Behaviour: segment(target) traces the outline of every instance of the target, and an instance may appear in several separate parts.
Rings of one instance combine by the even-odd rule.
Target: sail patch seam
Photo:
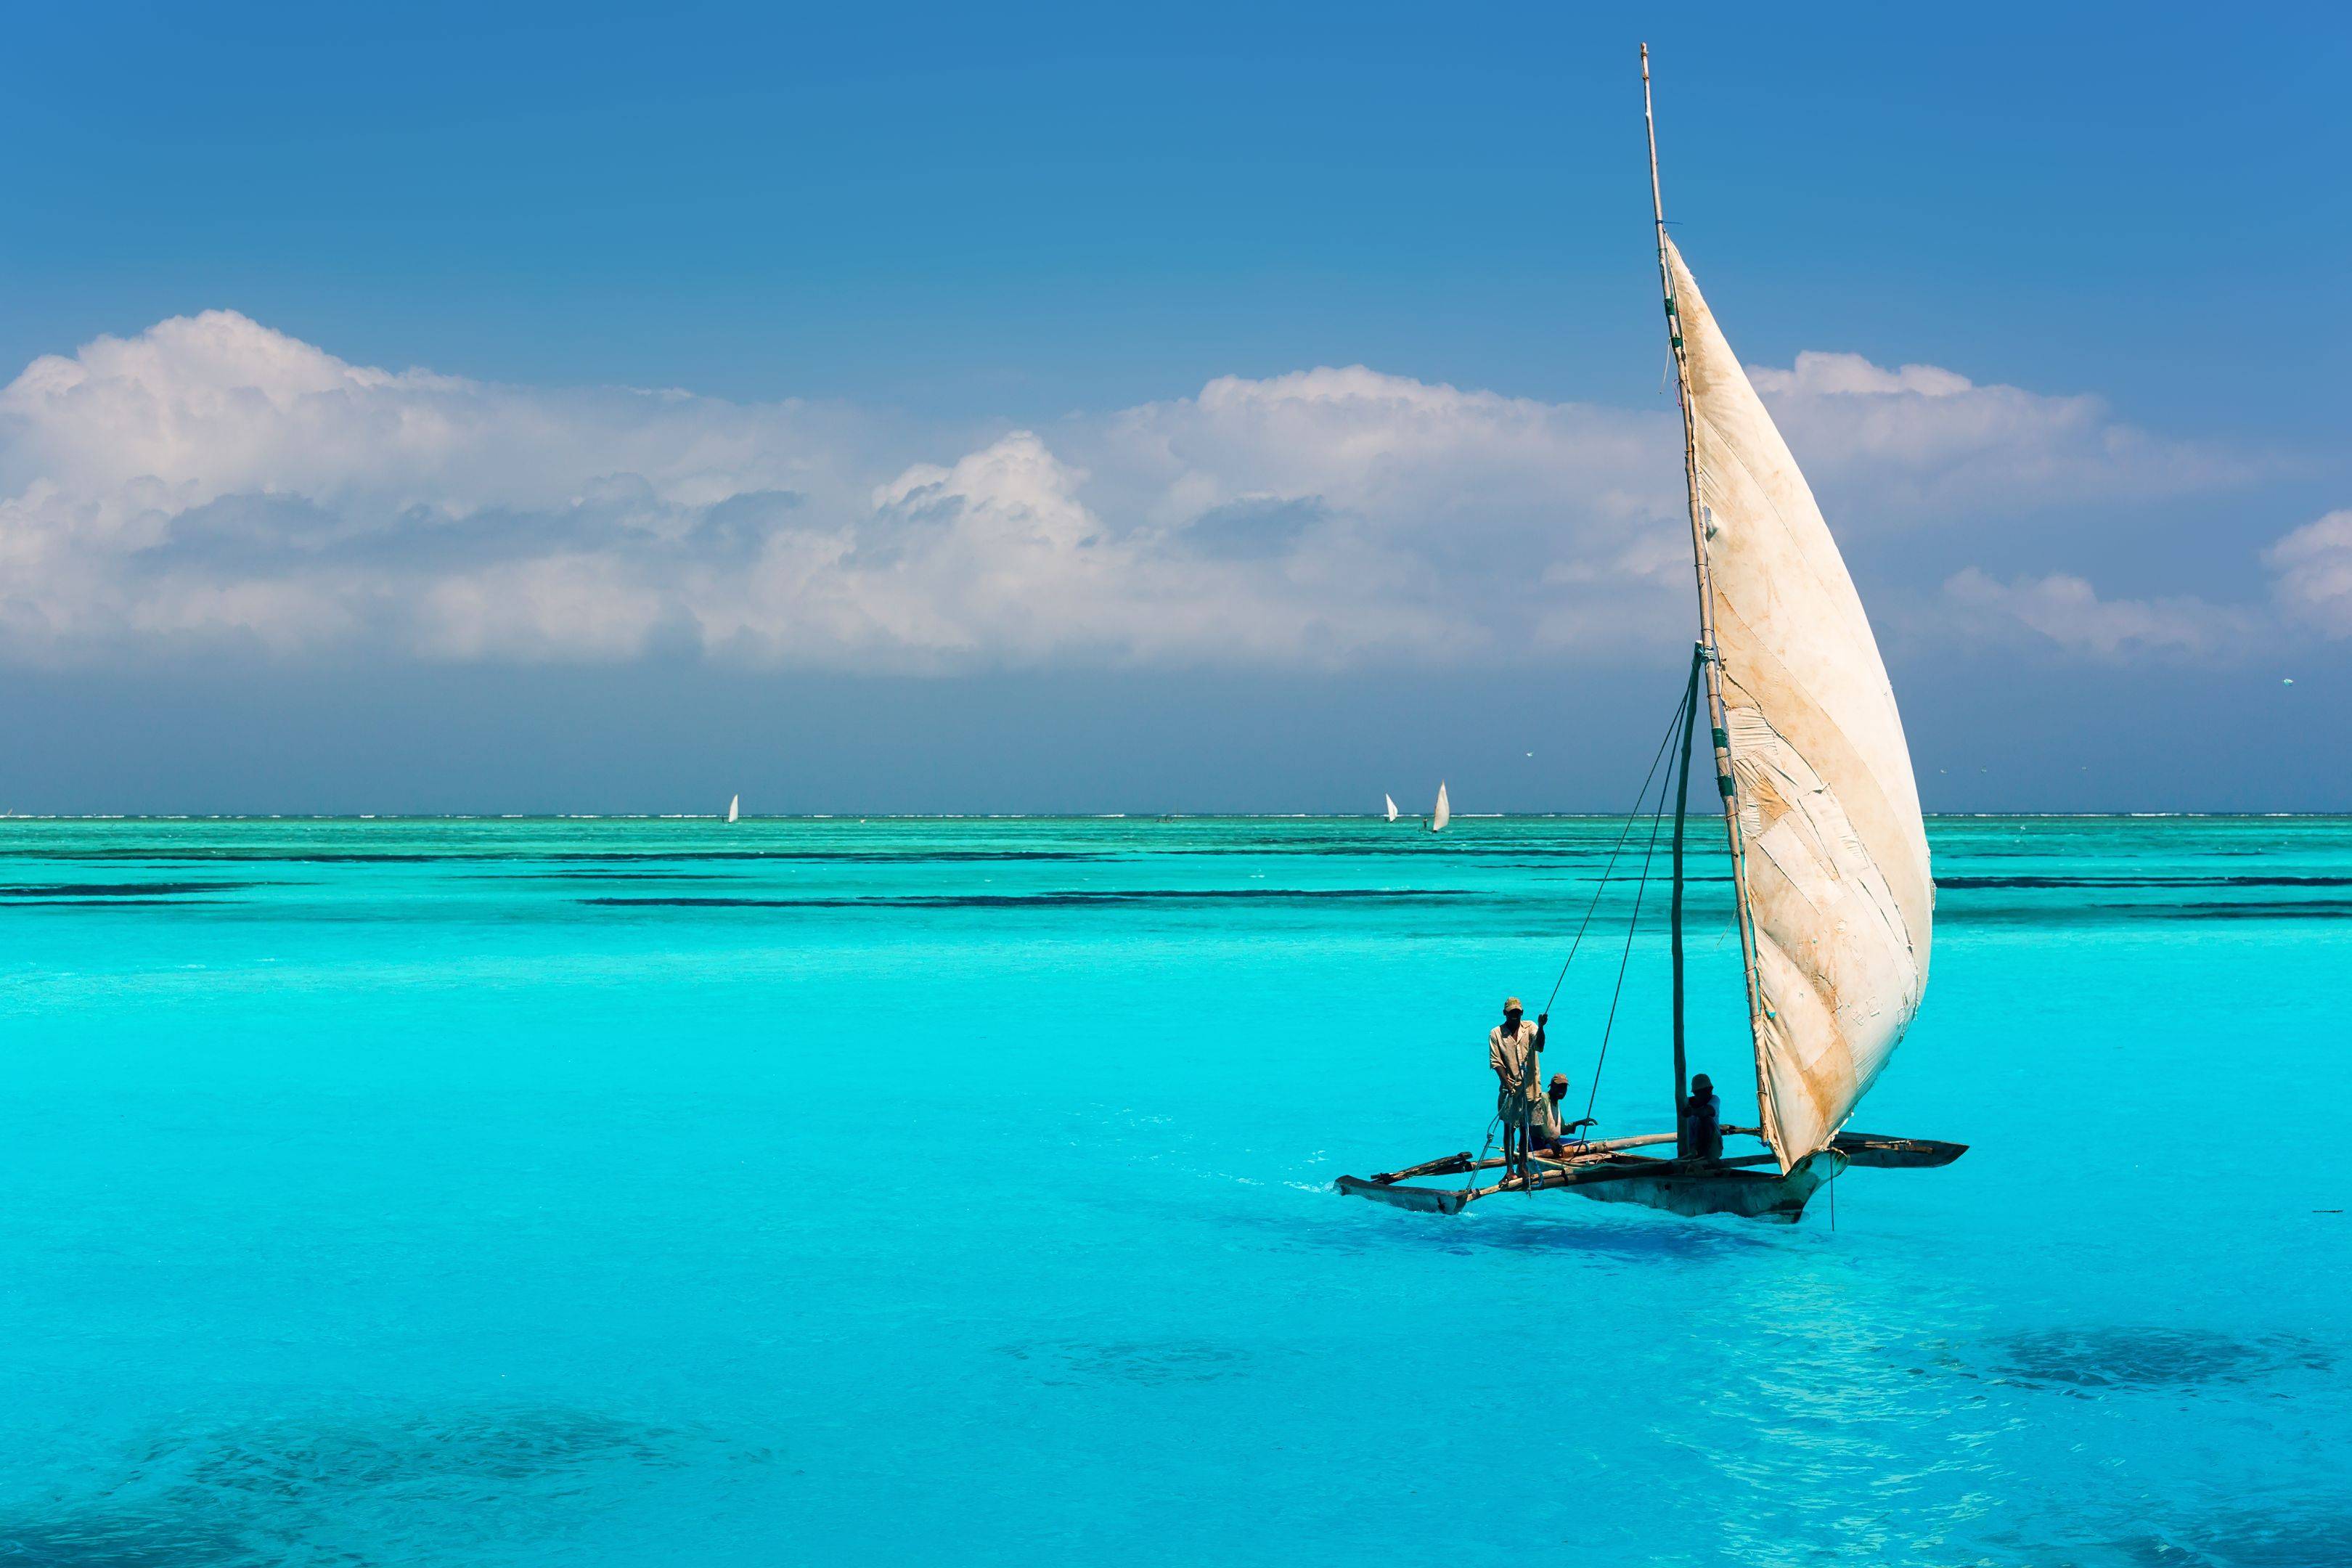
[[[1764,705],[1759,696],[1727,671],[1727,684],[1740,694],[1742,710],[1755,716],[1755,722],[1763,725],[1777,742],[1800,758],[1818,778],[1822,773],[1813,761],[1787,739],[1786,735],[1765,716]],[[1866,808],[1894,817],[1900,809],[1874,772],[1863,764],[1853,769],[1857,782],[1867,784],[1874,795],[1861,802]],[[1911,923],[1890,883],[1889,897],[1895,901],[1889,919],[1895,937],[1916,959],[1918,945],[1912,933]],[[1931,911],[1933,905],[1933,880],[1923,857],[1921,874],[1925,884],[1923,891]],[[1851,747],[1852,742],[1843,729],[1816,706],[1822,721]],[[1854,821],[1853,813],[1842,796],[1839,804],[1850,825]],[[1781,677],[1793,680],[1784,669]]]
[[[1790,787],[1775,791],[1791,812],[1802,816],[1818,843],[1826,846],[1831,831],[1806,802],[1815,797],[1828,801],[1844,826],[1835,835],[1876,877],[1850,877],[1837,870],[1833,858],[1817,855],[1837,882],[1861,890],[1889,937],[1916,964],[1916,947],[1891,886],[1856,829],[1843,803],[1807,756],[1775,724],[1743,687],[1741,694],[1750,700],[1739,710],[1743,726],[1759,729],[1770,739],[1769,748],[1748,741],[1734,756],[1754,759],[1750,765],[1760,769],[1768,767]],[[1770,761],[1770,752],[1777,750],[1800,763],[1811,782]],[[1758,846],[1780,868],[1780,861],[1761,841],[1769,827],[1758,834]]]

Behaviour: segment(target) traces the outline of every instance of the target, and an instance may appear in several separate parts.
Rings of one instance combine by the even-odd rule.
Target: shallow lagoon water
[[[0,1562],[56,1564],[839,1563],[1358,1563],[1586,1553],[1617,1562],[2284,1565],[2350,1561],[2352,1172],[2336,1133],[2352,1083],[2341,994],[2352,967],[2352,821],[2314,819],[1947,819],[1931,825],[1942,895],[1928,1006],[1856,1125],[1974,1145],[1947,1171],[1851,1173],[1793,1229],[1664,1216],[1549,1194],[1443,1219],[1339,1199],[1329,1180],[1478,1144],[1491,1104],[1482,1037],[1503,992],[1544,994],[1618,825],[1588,819],[1464,819],[1444,837],[1357,819],[0,822]],[[1596,1108],[1611,1134],[1656,1128],[1665,1099],[1663,931],[1638,937]],[[1695,888],[1695,1066],[1741,1082],[1745,1033],[1725,885]],[[1612,891],[1560,998],[1549,1059],[1587,1092],[1631,889]]]

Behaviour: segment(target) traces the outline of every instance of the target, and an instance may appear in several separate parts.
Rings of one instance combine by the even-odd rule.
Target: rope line
[[[1547,1016],[1554,1005],[1603,896],[1614,877],[1614,868],[1651,794],[1651,789],[1683,723],[1693,698],[1687,684],[1651,761],[1639,791],[1604,864],[1602,873],[1579,924],[1542,1012]],[[1593,1077],[1594,1096],[1622,994],[1633,935],[1638,921],[1666,801],[1667,785],[1661,785],[1642,868],[1633,912]],[[1478,1158],[1482,1164],[1493,1144],[1501,1119],[1499,1113],[1489,1121]],[[1589,1123],[1592,1104],[1589,1096],[1586,1116]],[[1580,1141],[1591,1139],[1589,1130],[1580,1134]]]
[[[1597,1092],[1622,996],[1623,984],[1630,962],[1630,952],[1636,933],[1649,872],[1667,805],[1667,786],[1661,786],[1657,808],[1654,812],[1652,831],[1647,841],[1633,912],[1628,921],[1626,937],[1621,954],[1620,967],[1589,1092],[1586,1116],[1590,1118],[1597,1098]],[[1686,694],[1685,703],[1677,707],[1677,723],[1688,700]]]
[[[1683,701],[1679,703],[1656,752],[1631,811],[1604,866],[1603,873],[1579,926],[1543,1011],[1548,1014],[1558,996],[1600,901],[1613,876],[1613,868],[1633,825],[1637,822],[1659,767],[1683,721],[1690,696],[1686,687]]]

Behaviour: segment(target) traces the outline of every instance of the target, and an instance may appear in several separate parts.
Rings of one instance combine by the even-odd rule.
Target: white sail
[[[740,795],[730,797],[730,803],[726,819],[728,823],[732,824],[738,822],[740,806]]]
[[[1445,784],[1442,780],[1437,795],[1430,826],[1431,831],[1442,831],[1450,820],[1450,806]]]
[[[1934,887],[1913,768],[1888,677],[1854,586],[1808,485],[1674,246],[1666,245],[1691,405],[1696,503],[1740,831],[1734,875],[1747,909],[1752,945],[1751,999],[1762,1125],[1784,1169],[1830,1142],[1884,1066],[1918,1008],[1927,977]]]
[[[1386,810],[1386,820],[1392,823],[1397,820],[1399,814],[1397,806],[1391,795],[1384,794],[1384,799]]]

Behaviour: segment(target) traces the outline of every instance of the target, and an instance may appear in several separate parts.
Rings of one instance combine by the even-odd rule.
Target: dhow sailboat
[[[1672,924],[1674,1131],[1573,1142],[1519,1165],[1464,1152],[1368,1178],[1340,1177],[1339,1191],[1412,1209],[1449,1214],[1498,1193],[1557,1189],[1694,1215],[1717,1212],[1793,1223],[1821,1187],[1852,1165],[1909,1169],[1950,1163],[1965,1145],[1850,1132],[1845,1126],[1918,1011],[1927,978],[1935,888],[1913,769],[1889,679],[1859,597],[1810,488],[1709,309],[1663,219],[1646,46],[1642,59],[1659,277],[1682,416],[1685,485],[1698,601],[1697,643],[1679,711],[1680,764],[1659,793],[1661,816],[1671,789],[1674,809]],[[1698,711],[1703,705],[1723,813],[1754,1066],[1756,1124],[1721,1129],[1762,1145],[1752,1155],[1695,1147],[1686,1111],[1683,930],[1685,798]]]

